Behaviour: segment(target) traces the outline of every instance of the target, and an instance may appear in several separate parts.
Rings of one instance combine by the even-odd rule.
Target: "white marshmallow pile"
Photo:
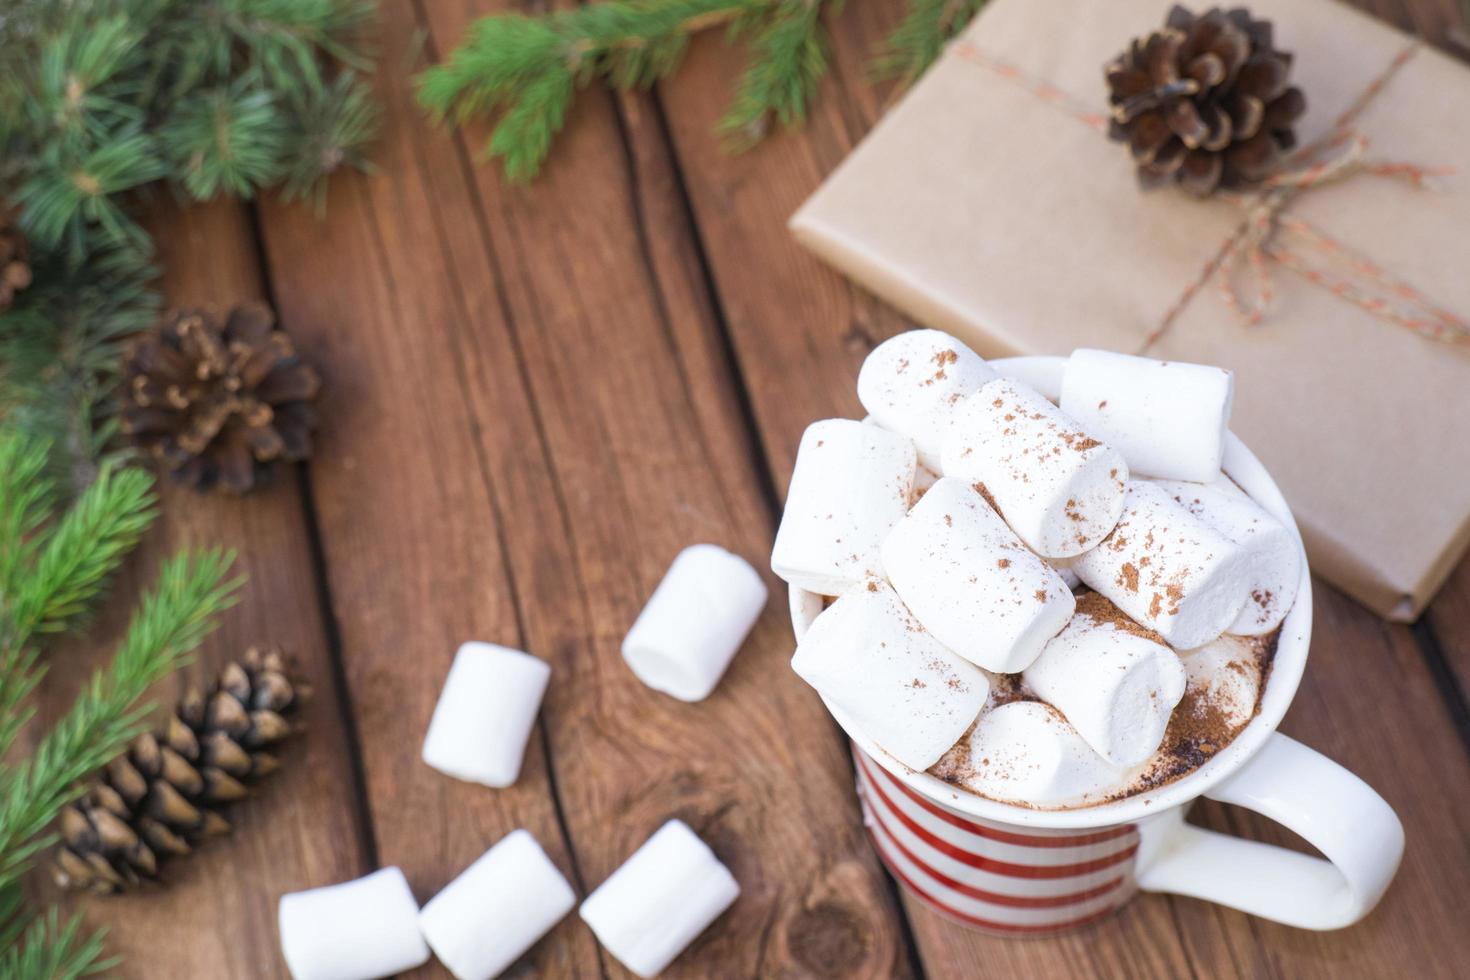
[[[296,980],[364,980],[389,976],[422,965],[431,955],[418,926],[419,907],[400,868],[388,867],[353,881],[285,895],[278,904],[278,922],[283,954],[292,977]]]
[[[772,568],[780,578],[801,588],[824,595],[838,595],[867,578],[879,574],[879,549],[889,529],[907,513],[915,477],[916,459],[913,443],[907,438],[879,427],[850,420],[835,419],[816,422],[807,428],[800,443],[783,516],[773,548]]]
[[[742,558],[710,543],[687,547],[676,558],[624,640],[621,653],[634,674],[649,687],[690,703],[702,700],[712,692],[761,613],[769,596],[765,585],[754,568]]]
[[[577,904],[574,891],[531,834],[521,828],[504,837],[435,896],[419,913],[418,925],[431,950],[458,980],[487,980],[500,974],[566,915]]]
[[[720,915],[734,903],[740,892],[738,883],[710,849],[683,821],[669,820],[583,902],[579,913],[606,949],[634,974],[646,978],[657,975]]]
[[[805,592],[797,607],[836,597],[811,623],[794,654],[792,668],[819,692],[844,723],[909,768],[952,771],[949,750],[968,746],[967,786],[993,798],[1039,805],[1070,805],[1111,791],[1158,756],[1176,708],[1192,689],[1229,701],[1228,717],[1251,718],[1260,677],[1204,683],[1205,675],[1234,673],[1229,633],[1263,637],[1276,629],[1292,606],[1303,569],[1295,534],[1238,490],[1221,471],[1233,393],[1233,375],[1219,368],[1085,350],[1075,351],[1065,367],[1060,407],[1020,381],[1003,376],[961,342],[938,331],[918,330],[886,340],[867,357],[857,382],[866,422],[831,419],[812,424],[802,440],[771,562],[776,575]],[[1015,675],[995,689],[1008,694],[985,708],[997,674]],[[1090,588],[1080,606],[1073,589]]]
[[[470,642],[459,647],[431,719],[421,757],[429,766],[456,778],[498,788],[510,787],[518,777],[526,745],[550,677],[550,666],[531,655],[490,643]]]

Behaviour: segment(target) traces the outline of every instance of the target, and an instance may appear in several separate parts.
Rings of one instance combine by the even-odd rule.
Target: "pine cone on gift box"
[[[129,750],[112,762],[81,799],[65,808],[59,821],[63,843],[53,859],[53,878],[64,888],[110,894],[156,880],[161,860],[190,853],[199,842],[229,832],[230,826],[218,809],[248,794],[248,785],[276,770],[278,761],[263,749],[293,733],[291,718],[311,691],[287,675],[280,653],[250,648],[238,662],[226,665],[208,696],[195,689],[183,696],[164,730],[138,738]]]
[[[311,403],[321,386],[317,372],[298,355],[289,337],[274,326],[274,315],[265,305],[251,302],[235,307],[222,319],[208,310],[178,310],[135,342],[126,360],[121,425],[134,443],[152,455],[179,480],[204,491],[218,486],[243,494],[267,477],[276,463],[301,461],[310,456],[315,417]]]
[[[1198,16],[1177,5],[1170,11],[1164,28],[1136,40],[1105,69],[1112,110],[1110,138],[1130,144],[1141,182],[1147,189],[1175,182],[1192,194],[1205,197],[1219,188],[1245,190],[1270,175],[1295,143],[1293,127],[1306,109],[1302,91],[1287,84],[1292,55],[1275,49],[1271,22],[1253,18],[1246,9],[1212,9]]]
[[[17,293],[29,286],[32,280],[32,271],[29,261],[29,247],[27,238],[13,221],[13,217],[0,206],[0,313],[10,308]]]

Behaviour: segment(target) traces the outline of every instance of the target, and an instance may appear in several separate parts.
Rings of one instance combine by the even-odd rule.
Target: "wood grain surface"
[[[1461,908],[1470,888],[1470,562],[1416,627],[1389,626],[1319,583],[1312,664],[1283,729],[1363,775],[1403,816],[1409,841],[1403,867],[1381,908],[1356,927],[1326,935],[1292,930],[1190,899],[1146,895],[1100,926],[1054,940],[992,940],[955,927],[899,894],[863,839],[843,738],[787,664],[792,645],[781,588],[714,697],[690,706],[644,689],[617,655],[622,636],[678,549],[701,540],[722,544],[763,569],[798,438],[811,419],[856,413],[855,372],[871,346],[911,324],[797,248],[784,222],[881,115],[892,92],[866,80],[868,57],[904,11],[898,0],[855,2],[833,20],[832,71],[808,124],[732,157],[714,131],[743,56],[714,36],[696,40],[676,81],[643,95],[582,94],[541,180],[514,188],[476,159],[487,131],[447,132],[428,126],[412,102],[409,76],[457,42],[471,18],[504,6],[477,0],[383,0],[376,90],[386,110],[375,175],[334,179],[323,216],[277,200],[154,213],[173,301],[226,303],[264,294],[326,379],[318,453],[313,462],[245,501],[168,491],[163,516],[124,584],[142,584],[164,555],[187,542],[233,545],[251,584],[192,675],[258,641],[292,649],[316,688],[308,733],[258,798],[238,809],[236,835],[173,868],[169,890],[84,903],[89,924],[109,924],[125,977],[286,977],[274,924],[278,896],[398,863],[423,902],[510,829],[527,827],[584,895],[669,817],[686,819],[716,850],[743,884],[740,901],[667,972],[674,977],[1463,977],[1470,951]],[[521,646],[553,664],[552,683],[517,786],[498,792],[448,779],[419,762],[420,741],[456,645],[471,638]],[[628,976],[573,914],[532,950],[510,975],[579,978]],[[1455,0],[1374,0],[1360,5],[1437,43],[1456,22]],[[61,651],[44,693],[46,714],[69,704],[78,669],[106,654],[95,642]],[[1192,820],[1244,836],[1302,847],[1274,825],[1245,812],[1203,803]],[[99,623],[99,637],[121,629],[122,606]],[[432,963],[413,976],[448,976]]]

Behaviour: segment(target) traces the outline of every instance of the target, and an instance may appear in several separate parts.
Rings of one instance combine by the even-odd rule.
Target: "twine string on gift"
[[[1269,259],[1376,316],[1437,341],[1470,346],[1470,322],[1434,304],[1422,293],[1311,224],[1286,213],[1288,207],[1301,193],[1363,174],[1405,180],[1422,189],[1430,177],[1452,173],[1452,168],[1427,167],[1405,162],[1369,160],[1369,140],[1351,125],[1420,48],[1418,41],[1408,43],[1347,107],[1324,136],[1298,151],[1253,194],[1223,194],[1224,199],[1243,209],[1246,215],[1145,337],[1138,353],[1147,352],[1162,338],[1195,297],[1217,274],[1224,299],[1248,326],[1260,324],[1275,297]],[[960,58],[985,68],[1101,133],[1108,131],[1107,117],[1046,81],[991,56],[970,42],[958,41],[951,48]],[[1243,276],[1255,284],[1254,295],[1249,297],[1242,289]]]

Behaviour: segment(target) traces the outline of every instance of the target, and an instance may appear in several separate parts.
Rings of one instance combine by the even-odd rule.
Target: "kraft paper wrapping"
[[[1221,200],[1197,201],[1176,190],[1138,192],[1128,151],[1061,109],[952,48],[791,219],[799,241],[922,323],[955,332],[986,355],[1066,353],[1080,345],[1135,352],[1242,221],[1241,208]],[[1149,355],[1228,366],[1238,379],[1232,427],[1266,463],[1294,508],[1316,571],[1385,617],[1409,621],[1420,613],[1470,541],[1470,349],[1430,341],[1355,305],[1275,262],[1267,262],[1276,295],[1261,325],[1247,326],[1225,300],[1216,276],[1194,295]],[[1457,168],[1430,190],[1370,174],[1307,190],[1287,209],[1386,269],[1443,308],[1470,319],[1470,72],[1423,47],[1392,78],[1354,124],[1371,142],[1369,157]],[[1132,38],[1163,24],[1168,0],[993,0],[960,41],[1105,113],[1104,65]],[[1321,136],[1411,39],[1331,0],[1260,0],[1252,11],[1275,22],[1278,47],[1296,52],[1292,80],[1308,94],[1308,114],[1296,130],[1303,146]]]

